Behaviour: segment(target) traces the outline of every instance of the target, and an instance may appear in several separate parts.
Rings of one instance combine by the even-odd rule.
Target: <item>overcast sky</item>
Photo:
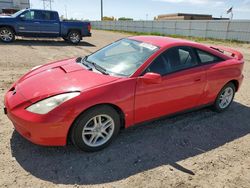
[[[153,19],[153,17],[162,14],[175,13],[179,12],[184,13],[190,13],[211,14],[216,17],[230,17],[226,14],[226,10],[233,6],[234,19],[250,19],[250,0],[186,0],[103,0],[104,4],[104,16],[113,16],[117,18],[122,17],[130,17],[138,20]],[[100,20],[100,0],[55,0],[52,4],[52,9],[58,11],[60,15],[65,15],[67,10],[68,18],[86,19],[93,20]],[[42,9],[43,5],[42,0],[30,0],[32,8],[37,8]]]

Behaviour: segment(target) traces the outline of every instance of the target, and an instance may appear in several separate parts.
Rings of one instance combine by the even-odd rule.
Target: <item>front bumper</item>
[[[16,106],[13,106],[13,101],[20,101],[24,98],[18,93],[13,96],[12,92],[10,90],[5,96],[5,108],[4,110],[8,117],[12,122],[14,126],[16,131],[25,138],[35,144],[46,146],[62,146],[66,145],[67,141],[67,137],[68,131],[72,123],[72,121],[67,115],[63,116],[52,114],[40,115],[31,113],[25,110],[25,106],[27,106],[27,102],[21,103]]]

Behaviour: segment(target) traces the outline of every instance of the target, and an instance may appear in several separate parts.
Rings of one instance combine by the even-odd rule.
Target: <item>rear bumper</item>
[[[92,35],[92,33],[86,33],[88,34],[81,36],[84,37],[91,37]]]
[[[239,84],[236,92],[238,92],[241,86],[244,79],[244,75],[240,75],[242,76],[238,79],[238,82]]]

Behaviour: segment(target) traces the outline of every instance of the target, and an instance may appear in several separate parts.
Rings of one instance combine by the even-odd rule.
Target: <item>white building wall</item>
[[[30,6],[29,0],[0,0],[0,12],[2,12],[2,9],[8,8],[13,9],[20,9],[29,8]]]
[[[250,20],[243,21],[241,20],[226,21],[222,20],[178,20],[177,21],[171,20],[166,21],[92,21],[92,27],[97,29],[110,30],[118,30],[136,32],[145,32],[152,33],[156,32],[161,34],[172,35],[191,36],[205,38],[225,39],[243,41],[250,42]]]

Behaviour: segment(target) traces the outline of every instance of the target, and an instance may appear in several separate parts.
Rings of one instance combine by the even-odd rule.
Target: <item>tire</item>
[[[228,109],[233,101],[235,94],[236,89],[235,85],[231,82],[227,84],[221,89],[221,91],[219,93],[213,106],[213,109],[217,112],[222,112]],[[229,95],[226,97],[222,97],[226,95],[227,95]],[[222,104],[224,103],[224,105]],[[223,101],[224,99],[224,102]]]
[[[11,28],[7,27],[3,27],[1,28],[0,29],[0,39],[2,42],[9,43],[13,42],[15,39],[15,34],[13,30]]]
[[[117,135],[119,132],[121,124],[119,114],[112,107],[108,106],[99,106],[91,109],[87,111],[78,117],[76,121],[73,123],[70,135],[72,143],[78,148],[84,151],[89,152],[93,152],[98,151],[108,146]],[[100,125],[100,121],[102,122]]]
[[[68,42],[69,41],[67,37],[62,37],[65,42]]]
[[[69,41],[73,44],[79,44],[81,40],[81,34],[77,31],[70,31],[67,37]]]

